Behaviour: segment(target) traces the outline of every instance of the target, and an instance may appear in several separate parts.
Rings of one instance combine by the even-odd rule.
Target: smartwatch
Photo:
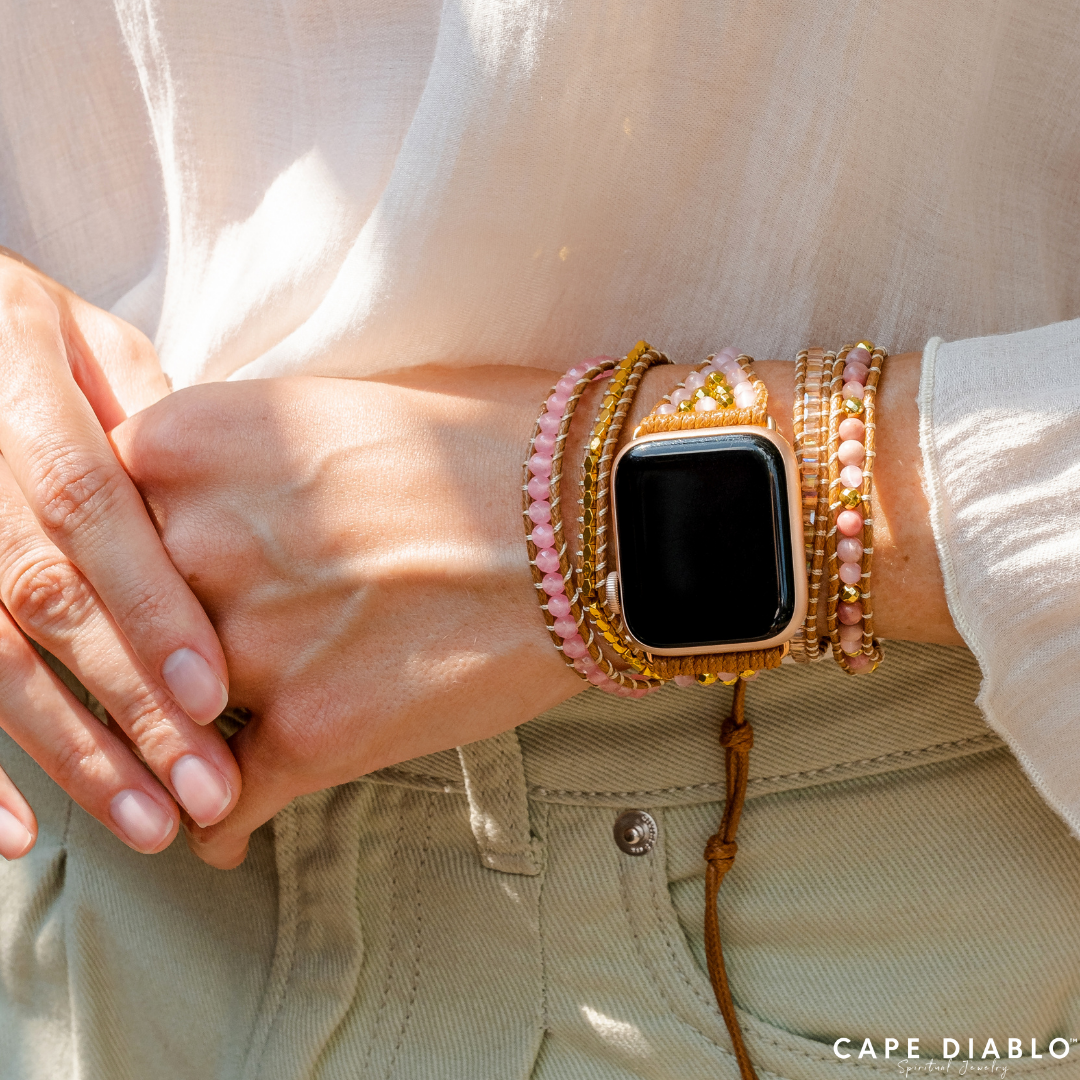
[[[617,568],[606,581],[608,603],[619,610],[626,636],[658,666],[688,674],[724,667],[776,667],[805,618],[808,603],[798,464],[792,448],[776,431],[763,407],[728,412],[651,414],[617,456],[611,470],[610,495]],[[673,666],[656,658],[685,658]],[[754,375],[763,402],[765,388]]]

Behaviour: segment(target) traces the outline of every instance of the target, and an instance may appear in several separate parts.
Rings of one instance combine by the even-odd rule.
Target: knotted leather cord
[[[706,863],[704,943],[710,980],[718,1006],[731,1037],[742,1080],[757,1080],[735,1011],[724,963],[718,922],[717,901],[720,884],[733,863],[737,852],[736,835],[747,790],[749,754],[753,744],[753,731],[745,716],[746,682],[740,679],[735,683],[731,713],[721,725],[720,742],[725,751],[726,785],[726,804],[718,831],[707,841],[704,853]]]

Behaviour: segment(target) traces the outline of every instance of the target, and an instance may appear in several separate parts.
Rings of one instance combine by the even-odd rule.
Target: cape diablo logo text
[[[964,1068],[970,1061],[1000,1060],[1003,1056],[1012,1059],[1024,1058],[1024,1040],[1017,1038],[1008,1038],[1004,1054],[1000,1052],[993,1037],[988,1039],[977,1059],[974,1037],[967,1039],[967,1057],[959,1062],[962,1074],[970,1070]],[[887,1037],[884,1041],[883,1058],[888,1059],[893,1055],[907,1066],[906,1072],[931,1071],[950,1072],[949,1067],[940,1065],[935,1069],[929,1067],[911,1066],[910,1062],[920,1058],[918,1038],[906,1038],[906,1055],[900,1052],[901,1040]],[[849,1038],[838,1038],[833,1045],[833,1051],[836,1057],[843,1060],[868,1057],[878,1059],[878,1053],[869,1037],[862,1039],[862,1046],[856,1055],[854,1051],[853,1040]],[[1078,1040],[1056,1037],[1047,1043],[1046,1050],[1054,1059],[1062,1059],[1069,1055],[1071,1044]],[[945,1037],[943,1041],[941,1057],[950,1064],[960,1055],[962,1040]],[[1031,1038],[1029,1059],[1041,1059],[1044,1055],[1039,1050],[1036,1038]],[[1000,1069],[1002,1077],[1005,1069]],[[930,1057],[931,1067],[934,1059]]]

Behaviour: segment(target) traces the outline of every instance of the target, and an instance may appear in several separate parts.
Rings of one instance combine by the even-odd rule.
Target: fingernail
[[[110,808],[113,821],[134,847],[141,851],[148,852],[157,849],[172,829],[172,819],[158,803],[144,792],[130,789],[120,792],[112,801]]]
[[[228,805],[232,796],[231,787],[219,771],[201,758],[189,754],[182,757],[175,763],[170,774],[173,786],[181,803],[198,825],[204,827],[216,821]]]
[[[17,818],[5,808],[0,807],[0,853],[6,860],[14,860],[20,857],[29,849],[33,842],[33,836]]]
[[[227,705],[228,695],[225,687],[213,672],[206,660],[193,650],[186,648],[181,648],[172,653],[163,664],[162,675],[172,694],[184,710],[198,723],[208,723],[217,717]]]

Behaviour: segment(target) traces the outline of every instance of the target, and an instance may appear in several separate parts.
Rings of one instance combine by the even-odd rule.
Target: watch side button
[[[617,571],[613,571],[606,577],[605,588],[605,598],[607,607],[614,613],[621,613],[619,590]]]

